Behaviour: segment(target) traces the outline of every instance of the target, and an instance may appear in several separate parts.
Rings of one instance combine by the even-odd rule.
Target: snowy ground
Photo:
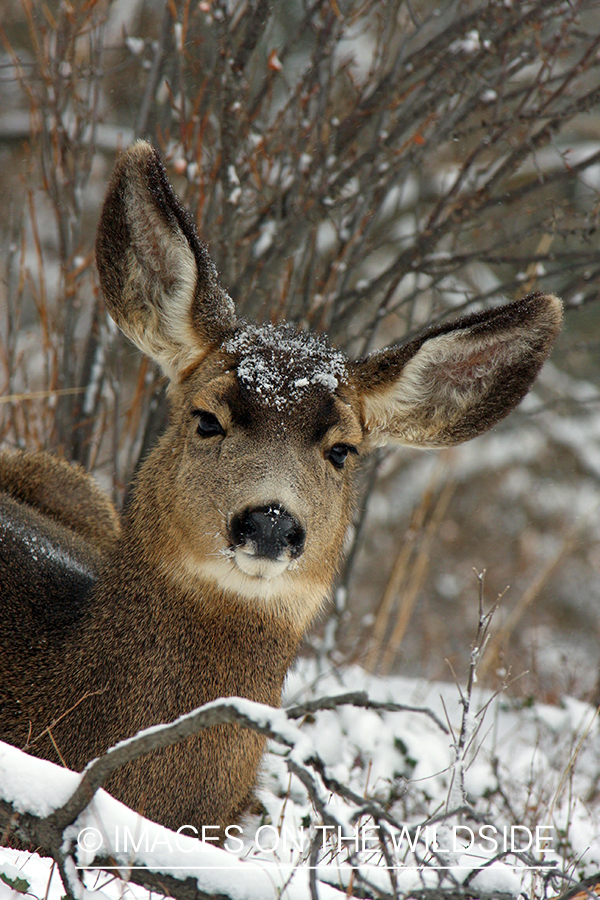
[[[325,829],[302,783],[288,771],[288,749],[275,744],[266,758],[260,793],[265,813],[245,823],[242,835],[234,831],[224,851],[180,835],[178,839],[136,817],[101,791],[78,825],[81,864],[91,861],[100,840],[118,861],[197,878],[200,887],[243,900],[282,897],[292,900],[310,897],[309,877],[314,864],[321,900],[341,899],[359,883],[374,896],[393,893],[404,897],[424,886],[440,889],[466,883],[476,892],[540,898],[556,896],[570,884],[559,877],[549,882],[548,868],[577,880],[600,870],[600,757],[595,709],[566,697],[559,706],[532,705],[520,708],[506,697],[474,691],[464,725],[465,751],[457,753],[464,713],[457,685],[398,678],[378,679],[357,668],[321,672],[316,662],[302,660],[288,681],[285,705],[363,689],[373,699],[430,708],[440,722],[423,712],[383,712],[346,706],[308,716],[301,725],[299,745],[290,753],[300,764],[317,755],[325,765],[325,775],[346,790],[346,799],[321,789],[328,813],[344,829],[341,847],[334,826]],[[42,812],[68,798],[78,777],[37,760],[25,761],[11,748],[0,752],[0,796]],[[17,900],[17,890],[43,900],[58,900],[64,892],[50,862],[35,855],[2,849],[0,855],[1,900]],[[95,897],[148,896],[142,888],[127,885],[113,873],[107,875],[89,871],[84,882]],[[385,859],[373,820],[366,812],[354,819],[358,808],[350,793],[377,799],[398,827],[378,821],[395,853]],[[459,806],[466,799],[472,811],[446,817],[447,809]],[[315,842],[319,849],[318,857],[308,858]],[[452,734],[444,733],[442,723],[452,724]]]

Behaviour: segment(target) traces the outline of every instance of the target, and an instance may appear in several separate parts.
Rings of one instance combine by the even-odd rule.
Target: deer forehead
[[[198,409],[215,403],[227,408],[233,420],[247,429],[267,433],[274,431],[287,438],[296,428],[304,438],[317,442],[331,431],[334,440],[360,442],[362,436],[356,394],[348,371],[347,358],[318,334],[301,332],[287,324],[258,326],[246,323],[225,341],[213,358],[200,367],[201,384],[196,384],[192,402]]]
[[[247,325],[237,331],[223,346],[224,351],[234,358],[239,382],[243,389],[253,396],[255,402],[281,411],[303,401],[313,388],[317,388],[333,395],[338,388],[348,383],[347,360],[343,353],[333,348],[322,335],[298,331],[292,326],[281,324],[259,326]]]

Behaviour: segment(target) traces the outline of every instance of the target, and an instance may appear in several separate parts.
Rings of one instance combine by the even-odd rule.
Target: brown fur
[[[0,572],[4,626],[0,631],[0,738],[54,760],[57,746],[65,763],[78,770],[112,744],[146,726],[171,719],[217,697],[237,695],[278,706],[285,677],[303,634],[329,593],[353,510],[353,474],[361,456],[388,440],[428,447],[460,442],[481,433],[507,414],[528,390],[559,331],[562,308],[556,298],[542,294],[429,331],[410,343],[352,363],[319,336],[302,334],[289,326],[257,327],[238,322],[206,250],[171,189],[156,151],[140,142],[123,155],[112,178],[98,232],[97,261],[110,315],[138,346],[158,360],[170,378],[171,425],[138,474],[132,500],[120,528],[113,507],[81,470],[41,454],[8,453],[0,459]],[[225,724],[130,765],[113,776],[107,788],[132,807],[171,827],[234,824],[249,806],[264,743],[251,731]],[[53,742],[42,731],[52,722]]]
[[[34,506],[45,515],[75,532],[105,553],[111,549],[120,536],[120,517],[111,501],[81,467],[43,452],[12,450],[4,450],[0,470],[0,491],[25,504]]]

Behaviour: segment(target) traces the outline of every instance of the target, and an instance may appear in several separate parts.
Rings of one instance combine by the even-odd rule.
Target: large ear
[[[143,352],[154,358],[171,378],[202,358],[211,344],[219,343],[234,323],[235,316],[232,301],[218,283],[217,274],[206,247],[199,239],[195,226],[175,195],[157,150],[141,140],[125,151],[118,161],[110,183],[99,223],[96,244],[96,259],[102,288],[110,314],[121,329]]]
[[[423,447],[436,447],[457,444],[483,433],[509,413],[527,393],[559,333],[562,320],[562,304],[556,296],[537,293],[505,306],[484,311],[426,331],[407,344],[382,350],[351,364],[351,370],[360,395],[368,446],[380,446],[392,441]]]

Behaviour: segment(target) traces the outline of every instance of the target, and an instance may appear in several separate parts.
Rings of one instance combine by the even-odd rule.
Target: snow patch
[[[239,381],[260,403],[272,405],[279,410],[295,405],[313,389],[320,388],[332,394],[346,379],[346,358],[343,353],[331,347],[323,336],[312,333],[302,332],[289,325],[271,325],[255,326],[249,324],[226,343],[223,350],[238,358],[237,371]]]

